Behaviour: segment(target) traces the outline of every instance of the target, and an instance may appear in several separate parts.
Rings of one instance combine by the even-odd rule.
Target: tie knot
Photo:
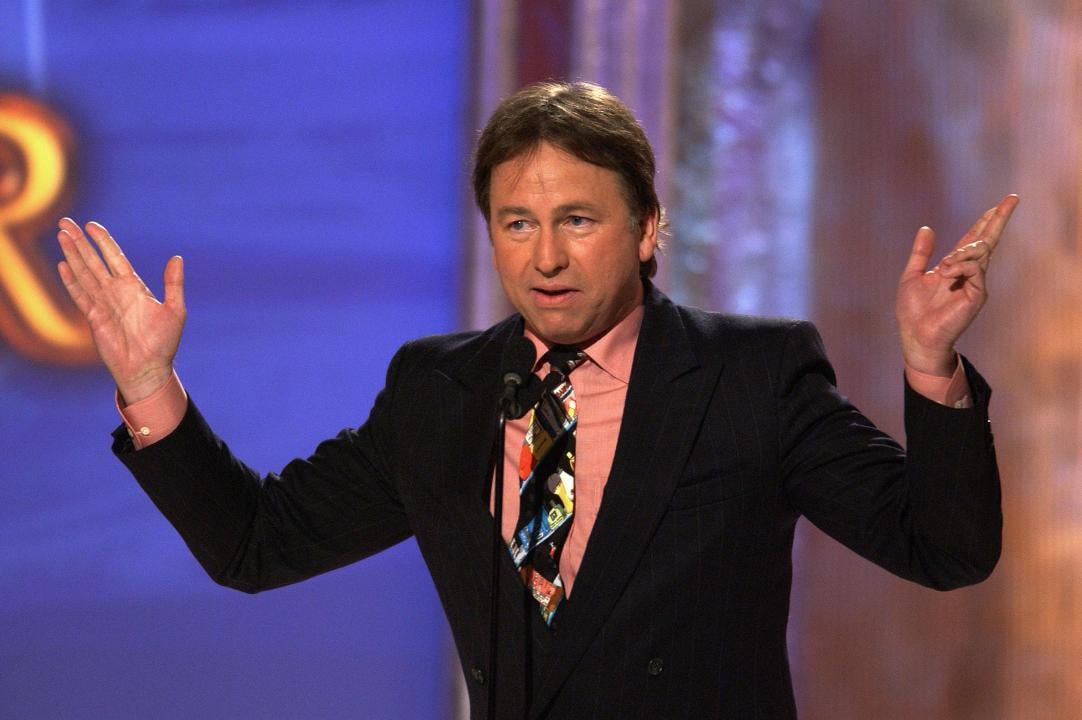
[[[573,346],[553,345],[540,360],[548,363],[552,371],[558,372],[561,376],[566,377],[579,365],[585,361],[586,357],[585,352]]]

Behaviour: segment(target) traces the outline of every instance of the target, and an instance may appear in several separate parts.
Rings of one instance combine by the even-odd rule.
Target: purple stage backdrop
[[[107,224],[156,293],[165,261],[174,252],[186,258],[189,323],[177,362],[181,379],[214,426],[240,456],[262,472],[275,470],[345,426],[363,423],[395,347],[411,337],[455,329],[460,225],[465,179],[468,12],[464,2],[39,2],[0,3],[0,95],[22,96],[54,113],[72,132],[65,150],[73,171],[63,212]],[[9,334],[0,338],[0,423],[3,457],[0,494],[0,716],[15,718],[121,718],[445,717],[450,713],[449,641],[438,600],[412,540],[370,560],[299,585],[252,597],[218,587],[205,576],[175,533],[109,452],[109,433],[117,423],[108,376],[96,366],[66,366],[30,359]],[[58,255],[49,230],[19,244],[23,256],[54,264]]]

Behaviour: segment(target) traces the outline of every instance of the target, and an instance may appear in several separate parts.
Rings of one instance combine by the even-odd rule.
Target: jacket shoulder
[[[696,345],[737,352],[772,349],[779,349],[792,341],[801,344],[823,345],[820,336],[813,323],[805,320],[781,316],[760,316],[709,311],[694,307],[675,305],[675,310],[685,328],[690,341]]]
[[[390,375],[397,369],[405,370],[412,375],[417,374],[424,375],[432,371],[439,375],[446,376],[469,386],[488,384],[498,371],[508,340],[515,334],[521,334],[522,322],[518,315],[514,315],[484,330],[473,330],[426,336],[408,342],[398,350],[391,364]]]
[[[482,337],[487,331],[460,331],[456,332],[431,335],[413,339],[407,342],[400,347],[397,354],[419,359],[429,358],[434,360],[460,352],[470,352],[471,348],[479,347],[483,344]]]

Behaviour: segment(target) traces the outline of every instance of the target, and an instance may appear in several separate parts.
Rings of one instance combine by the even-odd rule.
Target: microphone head
[[[532,371],[536,356],[536,351],[532,342],[522,335],[513,337],[506,346],[502,360],[502,389],[500,394],[499,405],[504,416],[509,419],[516,419],[524,415],[530,405],[524,406],[519,398],[519,388],[529,384],[529,380],[537,380]]]
[[[516,335],[508,344],[505,350],[503,361],[503,376],[504,382],[508,382],[507,375],[516,375],[519,385],[531,373],[536,359],[536,351],[533,343],[523,335]]]

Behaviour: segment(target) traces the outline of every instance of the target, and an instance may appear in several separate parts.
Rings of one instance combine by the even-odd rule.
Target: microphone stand
[[[501,556],[506,554],[502,536],[504,487],[504,468],[507,420],[521,418],[533,403],[526,404],[520,394],[529,377],[532,382],[535,378],[531,372],[536,356],[535,348],[527,338],[518,335],[505,349],[503,364],[502,389],[497,404],[497,430],[492,454],[494,486],[491,495],[493,502],[493,517],[490,612],[488,720],[496,720],[498,677],[500,572]]]
[[[493,520],[491,580],[489,652],[490,666],[489,670],[488,719],[495,720],[498,664],[499,593],[500,559],[505,552],[502,535],[504,484],[504,463],[506,420],[520,417],[525,413],[517,393],[524,382],[522,376],[515,372],[508,372],[503,377],[504,389],[498,403],[497,428],[493,452],[494,473],[493,502]]]
[[[494,526],[492,541],[491,587],[489,654],[490,661],[489,676],[488,711],[486,717],[490,720],[496,720],[496,693],[497,689],[499,604],[499,580],[500,556],[503,552],[502,528],[504,483],[504,460],[505,432],[508,407],[508,403],[501,400],[497,420],[497,430],[494,451],[494,462],[495,466],[493,496],[494,504],[493,508]]]

